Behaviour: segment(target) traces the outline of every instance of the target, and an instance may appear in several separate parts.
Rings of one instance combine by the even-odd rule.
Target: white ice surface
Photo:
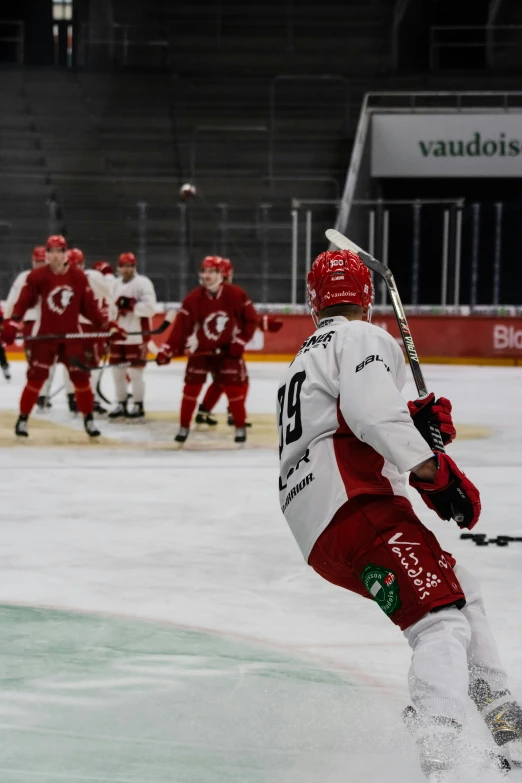
[[[230,747],[226,760],[190,773],[192,761],[183,766],[171,747],[170,766],[162,757],[138,774],[121,763],[117,770],[93,773],[82,754],[56,770],[47,766],[45,775],[31,777],[34,736],[26,728],[34,723],[13,696],[0,700],[0,716],[5,726],[13,721],[13,709],[21,710],[13,742],[23,742],[24,752],[0,763],[1,783],[32,779],[50,783],[67,780],[153,783],[220,780],[269,783],[421,780],[413,750],[397,716],[408,701],[406,685],[409,651],[402,635],[375,605],[322,581],[303,561],[278,507],[276,451],[266,450],[195,452],[156,452],[97,449],[93,447],[43,450],[17,445],[0,450],[2,522],[0,526],[0,603],[66,609],[106,618],[117,616],[157,622],[158,627],[201,631],[240,648],[256,649],[259,660],[278,654],[302,669],[301,683],[278,678],[276,691],[255,690],[246,667],[230,679],[212,676],[212,653],[204,661],[211,688],[199,692],[182,720],[203,725],[202,747],[210,730],[221,747]],[[454,442],[451,453],[481,489],[484,506],[480,532],[522,536],[522,368],[425,366],[428,388],[453,400],[455,422],[490,426],[495,434],[489,439]],[[441,522],[413,495],[414,508],[447,549],[480,577],[491,621],[515,693],[522,698],[522,541],[503,548],[461,541],[455,524]],[[176,363],[167,368],[148,367],[147,409],[175,410],[179,405],[183,365]],[[250,412],[272,412],[282,364],[251,364]],[[23,379],[23,363],[13,363],[14,380],[0,387],[0,407],[15,410]],[[150,711],[150,721],[179,727],[174,704]],[[351,687],[320,685],[320,676],[305,676],[311,669],[340,678]],[[61,394],[49,418],[64,421],[68,416]],[[240,750],[255,747],[256,770]],[[74,705],[64,706],[63,721],[76,720]],[[168,691],[174,676],[166,664],[163,686]],[[74,730],[74,737],[94,735],[91,727]],[[40,690],[35,686],[31,697],[38,708]],[[105,393],[113,391],[109,378],[104,380]],[[191,679],[180,678],[190,695]],[[10,654],[4,643],[0,664]],[[404,393],[414,397],[413,386]]]

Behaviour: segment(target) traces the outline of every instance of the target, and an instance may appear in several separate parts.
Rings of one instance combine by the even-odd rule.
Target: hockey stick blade
[[[393,277],[389,268],[366,251],[365,251],[352,241],[335,229],[326,229],[325,234],[330,242],[340,249],[346,250],[350,250],[358,254],[364,262],[366,266],[386,279]]]

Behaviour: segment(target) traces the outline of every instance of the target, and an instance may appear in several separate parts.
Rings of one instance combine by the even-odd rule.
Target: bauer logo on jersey
[[[60,315],[64,313],[72,300],[74,296],[74,291],[69,285],[63,285],[55,288],[48,294],[47,301],[50,310],[55,313]]]
[[[224,331],[230,318],[225,311],[218,311],[210,314],[204,321],[202,327],[205,335],[208,339],[217,341]]]

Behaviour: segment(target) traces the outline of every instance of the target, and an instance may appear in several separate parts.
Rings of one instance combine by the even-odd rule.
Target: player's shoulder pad
[[[350,321],[346,320],[346,323],[339,328],[340,346],[346,342],[353,342],[363,344],[370,346],[373,344],[379,346],[380,350],[388,349],[393,356],[402,354],[401,350],[395,338],[384,329],[374,324],[363,321],[356,320]]]
[[[88,279],[85,271],[81,269],[78,267],[71,267],[68,271],[73,274],[73,278],[75,277],[82,280],[87,281]]]
[[[222,289],[230,295],[236,298],[239,298],[247,300],[249,299],[248,295],[245,290],[241,287],[235,284],[231,283],[225,283]]]
[[[182,307],[193,303],[201,298],[205,293],[204,287],[200,285],[188,293],[185,297],[182,302]]]

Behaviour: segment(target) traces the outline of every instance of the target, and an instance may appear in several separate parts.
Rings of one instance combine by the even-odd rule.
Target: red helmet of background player
[[[136,258],[134,254],[130,252],[125,252],[120,255],[118,261],[118,266],[136,266],[137,262]]]
[[[110,264],[105,261],[101,260],[93,263],[93,269],[98,271],[105,275],[114,275],[114,272]]]
[[[355,253],[350,250],[336,250],[322,252],[315,260],[307,277],[308,295],[308,300],[314,322],[318,322],[318,315],[321,310],[327,307],[339,304],[353,304],[369,308],[373,299],[373,288],[369,270]]]
[[[222,273],[222,267],[223,259],[218,256],[206,256],[201,263],[200,267],[200,271],[203,271],[205,269],[213,269]]]
[[[216,291],[223,282],[224,277],[222,267],[222,263],[223,259],[219,256],[206,256],[201,263],[200,268],[200,284],[209,291],[212,292]],[[202,274],[206,270],[214,270],[217,274],[215,281],[210,284],[203,281]]]
[[[225,282],[231,282],[233,277],[233,273],[234,271],[233,266],[229,258],[221,258],[221,269],[223,277]]]
[[[34,267],[42,265],[46,263],[46,250],[45,246],[37,246],[33,248],[32,257],[32,263]]]
[[[52,235],[47,238],[46,244],[46,250],[55,249],[67,250],[67,242],[65,238],[61,235]]]
[[[83,268],[85,261],[84,253],[78,248],[72,248],[67,251],[67,263],[69,267],[78,267]]]

